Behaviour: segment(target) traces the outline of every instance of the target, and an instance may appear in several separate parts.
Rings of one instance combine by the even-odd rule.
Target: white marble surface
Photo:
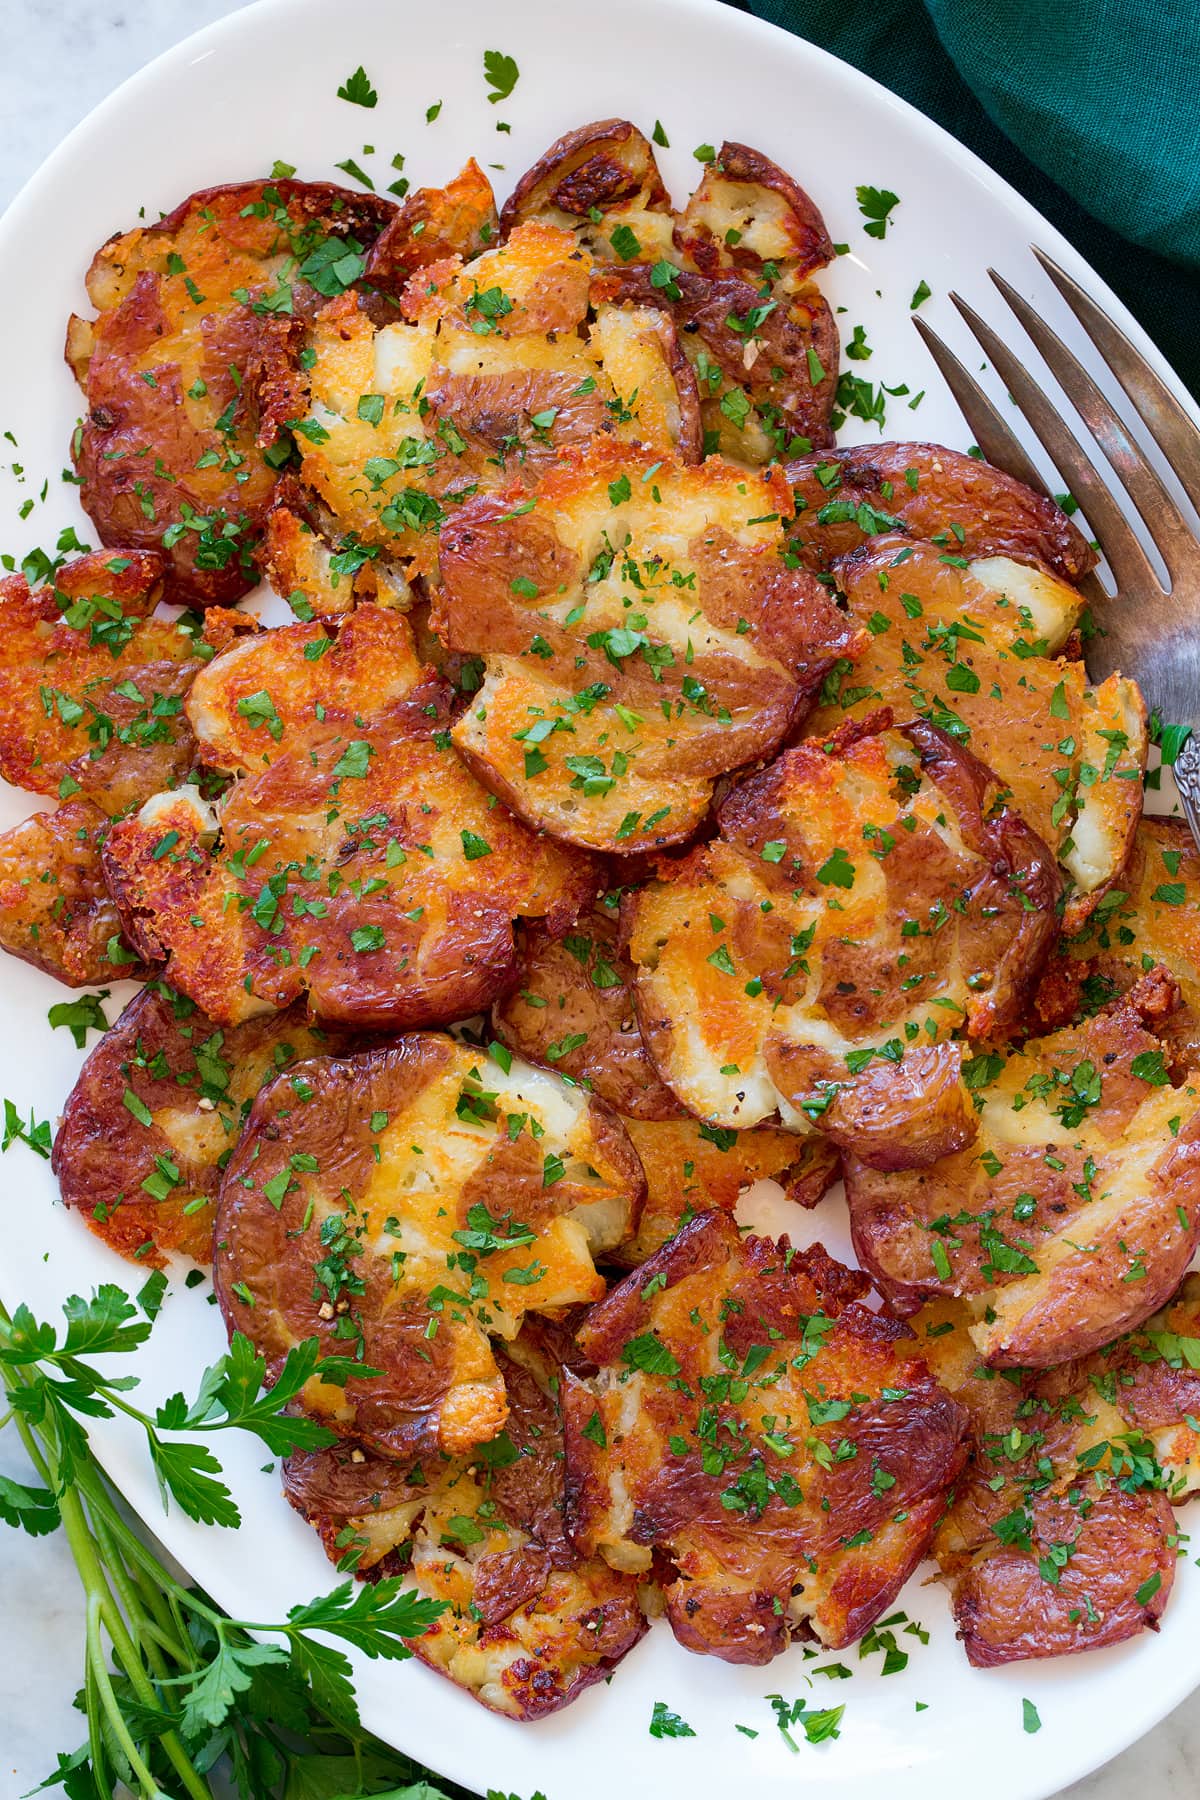
[[[172,43],[211,20],[238,9],[241,0],[13,0],[3,0],[4,54],[0,61],[0,207],[4,207],[67,131],[123,78]],[[0,1800],[15,1800],[45,1776],[58,1749],[73,1750],[82,1736],[80,1716],[71,1706],[81,1673],[83,1619],[72,1561],[61,1537],[33,1541],[0,1525],[0,1587],[11,1634],[7,1653],[0,1657]],[[1176,1711],[1154,1734],[1069,1791],[1069,1800],[1129,1800],[1134,1794],[1154,1794],[1157,1800],[1192,1800],[1200,1786],[1200,1698],[1199,1694]],[[29,1473],[12,1433],[0,1432],[0,1472],[25,1480]]]

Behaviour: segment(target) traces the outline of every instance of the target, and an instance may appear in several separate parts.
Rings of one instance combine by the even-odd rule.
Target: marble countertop
[[[127,75],[191,31],[239,7],[243,0],[38,0],[38,5],[11,5],[0,73],[0,209],[6,205],[66,132]],[[80,1678],[84,1622],[74,1567],[62,1535],[38,1541],[0,1526],[0,1586],[9,1620],[21,1622],[20,1654],[0,1658],[0,1800],[15,1800],[44,1778],[59,1750],[74,1750],[83,1735],[82,1719],[71,1704]],[[1069,1800],[1128,1800],[1136,1792],[1153,1793],[1161,1800],[1192,1800],[1200,1783],[1200,1697],[1197,1693],[1147,1739],[1068,1791]],[[30,1478],[14,1436],[0,1432],[0,1472],[18,1479]]]

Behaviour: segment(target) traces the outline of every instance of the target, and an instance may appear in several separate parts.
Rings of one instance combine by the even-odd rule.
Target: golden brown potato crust
[[[745,1127],[775,1115],[801,1133],[815,1128],[878,1168],[921,1167],[975,1137],[975,1114],[960,1072],[965,1047],[952,1037],[989,1038],[1013,1026],[1053,938],[1058,880],[1047,848],[1000,799],[993,775],[946,734],[920,720],[892,731],[887,713],[821,741],[810,739],[734,789],[718,810],[721,838],[660,869],[660,877],[624,902],[625,937],[637,975],[634,994],[643,1037],[661,1076],[692,1112],[722,1126]]]
[[[792,727],[838,658],[855,653],[859,640],[822,588],[803,572],[785,569],[775,549],[776,517],[786,499],[779,480],[712,461],[690,469],[645,452],[598,444],[583,457],[566,459],[545,478],[531,510],[517,492],[467,501],[441,535],[441,590],[432,620],[452,650],[482,655],[486,674],[476,701],[456,723],[453,740],[483,780],[527,821],[575,844],[621,854],[684,842],[705,814],[717,778],[771,751]]]
[[[809,278],[834,255],[832,244],[817,208],[797,183],[757,150],[732,142],[723,143],[682,213],[673,214],[649,141],[627,120],[605,120],[566,134],[520,179],[501,216],[505,233],[533,220],[572,232],[578,245],[603,268],[593,298],[661,307],[667,304],[698,385],[705,448],[752,465],[833,443],[831,425],[840,345],[833,314]]]
[[[1156,1031],[1175,999],[1171,981],[1160,971],[1144,978],[1124,999],[1087,1021],[1005,1055],[978,1056],[967,1070],[980,1118],[977,1141],[926,1168],[886,1173],[847,1156],[844,1171],[856,1253],[893,1305],[910,1311],[934,1293],[967,1297],[974,1317],[971,1336],[985,1361],[995,1366],[1044,1368],[1097,1348],[1141,1322],[1175,1290],[1200,1238],[1200,1077],[1194,1070],[1172,1087],[1170,1052]]]
[[[599,1366],[595,1378],[565,1377],[568,1528],[582,1550],[600,1550],[617,1568],[644,1569],[655,1554],[670,1564],[666,1614],[684,1646],[734,1662],[765,1664],[803,1632],[832,1649],[853,1641],[884,1611],[923,1554],[960,1461],[964,1415],[915,1359],[906,1361],[896,1351],[904,1329],[857,1304],[867,1283],[816,1247],[803,1251],[740,1234],[725,1213],[711,1213],[691,1224],[592,1310],[577,1337],[581,1350]]]
[[[310,1382],[304,1405],[338,1430],[395,1457],[464,1452],[494,1436],[505,1420],[504,1388],[488,1341],[491,1334],[513,1337],[525,1312],[599,1298],[605,1287],[591,1260],[629,1235],[643,1194],[640,1165],[615,1115],[554,1076],[511,1060],[509,1067],[441,1034],[414,1034],[361,1056],[314,1059],[298,1064],[261,1093],[221,1186],[215,1234],[214,1283],[228,1328],[244,1330],[275,1368],[293,1344],[316,1334],[328,1350],[361,1354],[365,1367],[380,1370],[336,1387]]]
[[[307,996],[317,1018],[356,1028],[397,1028],[465,1017],[488,1004],[512,976],[514,918],[533,914],[565,928],[595,888],[587,863],[535,838],[488,795],[459,761],[449,741],[450,689],[417,661],[409,626],[400,614],[371,606],[342,621],[335,640],[318,623],[280,628],[214,658],[189,694],[188,711],[205,763],[238,776],[216,822],[189,791],[154,798],[110,833],[104,848],[106,875],[134,940],[146,956],[168,959],[171,982],[223,1025]]]
[[[373,287],[389,293],[402,293],[409,279],[419,270],[453,256],[468,261],[498,240],[499,222],[491,182],[473,157],[469,159],[459,174],[443,188],[422,188],[409,193],[378,237],[367,259],[366,277]]]
[[[201,664],[196,638],[174,622],[151,616],[162,591],[163,560],[150,552],[84,554],[56,571],[53,584],[33,590],[18,574],[0,580],[0,775],[14,785],[63,798],[81,792],[111,817],[158,788],[172,785],[190,765],[192,745],[181,698]]]
[[[223,1167],[231,1155],[250,1105],[262,1084],[298,1058],[321,1053],[329,1040],[306,1024],[300,1008],[223,1031],[184,997],[155,982],[135,997],[89,1055],[67,1100],[54,1142],[53,1165],[64,1203],[83,1214],[91,1229],[119,1253],[150,1267],[163,1267],[166,1252],[179,1251],[205,1264],[212,1258],[213,1203]]]
[[[838,578],[853,616],[869,633],[868,647],[854,665],[841,667],[827,685],[807,729],[819,733],[884,704],[928,718],[950,732],[997,772],[1024,818],[1055,851],[1079,892],[1070,903],[1079,921],[1125,864],[1139,816],[1146,743],[1145,707],[1134,684],[1115,674],[1092,690],[1083,663],[1054,654],[1068,636],[1081,600],[1078,594],[1056,582],[1052,592],[1027,586],[1027,571],[1008,559],[971,561],[931,543],[902,540],[889,530],[865,543],[838,564]]]
[[[86,280],[96,319],[71,319],[66,354],[86,398],[86,414],[72,446],[84,504],[104,542],[166,551],[168,597],[191,605],[233,602],[256,583],[256,542],[286,446],[280,439],[292,357],[303,342],[302,317],[364,274],[366,248],[395,213],[391,201],[325,184],[279,180],[242,183],[195,192],[158,223],[115,236],[97,252]]]
[[[559,941],[539,925],[526,926],[520,935],[518,972],[513,988],[493,1007],[492,1022],[498,1038],[527,1059],[550,1066],[581,1083],[620,1114],[646,1174],[647,1194],[635,1234],[614,1252],[616,1262],[637,1267],[696,1213],[716,1208],[732,1212],[741,1191],[762,1178],[776,1179],[796,1203],[813,1206],[838,1176],[838,1156],[832,1145],[823,1139],[798,1140],[792,1133],[768,1126],[741,1132],[707,1126],[688,1114],[658,1075],[641,1039],[631,993],[633,970],[620,946],[616,905],[598,905]]]
[[[1200,1435],[1190,1423],[1200,1402],[1200,1377],[1185,1356],[1200,1322],[1195,1277],[1190,1277],[1172,1303],[1145,1327],[1090,1355],[1043,1372],[1012,1372],[1002,1380],[980,1366],[967,1311],[959,1302],[936,1302],[914,1320],[917,1350],[970,1418],[970,1456],[934,1541],[934,1553],[951,1586],[955,1614],[970,1662],[982,1667],[1103,1647],[1156,1624],[1169,1598],[1178,1555],[1170,1499],[1181,1500],[1196,1484]]]
[[[1034,1000],[1042,1025],[1053,1027],[1074,1022],[1083,1011],[1092,1011],[1140,980],[1148,963],[1166,968],[1179,986],[1181,1004],[1157,1026],[1178,1057],[1190,1067],[1200,1065],[1200,854],[1184,820],[1145,816],[1138,823],[1132,855],[1114,887],[1107,891],[1082,931],[1064,941],[1047,970]]]
[[[1075,583],[1096,564],[1096,553],[1060,507],[987,463],[939,445],[907,442],[852,446],[794,459],[786,470],[796,496],[796,526],[788,537],[811,568],[834,569],[849,553],[884,530],[931,541],[949,553],[966,558],[1003,556],[1044,568],[1067,583]]]
[[[124,935],[121,918],[103,879],[100,850],[109,823],[104,813],[89,801],[78,797],[50,811],[37,813],[0,836],[0,947],[72,987],[146,973]]]
[[[510,1355],[498,1353],[508,1398],[508,1423],[501,1439],[477,1452],[474,1466],[430,1460],[414,1470],[348,1446],[290,1459],[283,1472],[288,1500],[316,1527],[332,1560],[367,1575],[405,1568],[422,1594],[450,1603],[431,1630],[411,1643],[418,1655],[493,1710],[530,1721],[556,1711],[611,1671],[646,1631],[634,1580],[611,1569],[601,1558],[580,1556],[563,1532],[563,1455],[561,1414],[547,1385],[558,1385],[563,1371],[528,1327]]]

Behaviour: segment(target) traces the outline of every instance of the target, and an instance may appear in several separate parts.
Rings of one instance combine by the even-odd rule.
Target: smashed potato
[[[972,1314],[971,1337],[985,1362],[999,1367],[1047,1367],[1099,1347],[1139,1323],[1175,1290],[1200,1237],[1200,1072],[1172,1086],[1170,1054],[1155,1029],[1176,998],[1169,978],[1159,970],[1094,1018],[1006,1054],[988,1052],[965,1068],[979,1115],[978,1139],[926,1168],[884,1172],[847,1155],[844,1169],[856,1254],[893,1305],[907,1311],[934,1293],[966,1297]]]
[[[883,532],[927,540],[972,564],[999,562],[1021,564],[1024,576],[1005,570],[1007,579],[1023,583],[1019,598],[1036,612],[1038,633],[1053,632],[1055,649],[1071,626],[1054,625],[1054,614],[1073,623],[1083,604],[1073,588],[1096,564],[1097,554],[1059,506],[984,461],[938,445],[905,442],[850,446],[795,459],[786,470],[795,495],[796,521],[788,536],[791,547],[816,571],[836,570],[849,553]],[[1003,577],[987,584],[1003,586]],[[978,577],[987,582],[989,568]]]
[[[147,552],[98,553],[80,556],[55,571],[53,583],[33,590],[19,574],[0,580],[0,775],[17,786],[65,799],[80,792],[111,817],[158,788],[170,786],[189,768],[193,747],[181,700],[209,647],[178,623],[151,615],[163,591],[163,559]]]
[[[642,451],[599,445],[547,474],[531,507],[515,493],[469,501],[441,533],[441,587],[433,622],[452,650],[482,655],[486,672],[478,694],[453,727],[454,742],[481,779],[530,823],[574,844],[620,854],[684,842],[702,822],[717,778],[771,751],[794,725],[838,658],[856,653],[860,639],[812,576],[783,567],[772,542],[786,494],[778,474],[755,476],[715,461],[690,470]]]
[[[303,344],[303,316],[360,280],[366,268],[365,251],[396,211],[391,201],[323,184],[275,179],[207,189],[191,195],[160,221],[113,237],[96,253],[86,280],[95,319],[70,318],[66,355],[87,402],[72,448],[84,505],[104,542],[166,552],[168,598],[187,604],[231,603],[256,584],[256,544],[278,471],[290,453],[282,428],[289,418],[292,360]]]
[[[695,1214],[715,1207],[732,1212],[741,1191],[765,1177],[781,1182],[790,1200],[813,1206],[837,1177],[838,1157],[832,1145],[819,1137],[799,1142],[792,1133],[768,1126],[741,1132],[709,1126],[690,1116],[658,1076],[641,1038],[630,992],[634,972],[619,944],[615,901],[605,900],[559,941],[537,925],[525,927],[520,937],[518,974],[512,990],[492,1007],[492,1026],[502,1041],[527,1059],[551,1066],[593,1092],[620,1114],[646,1175],[647,1194],[635,1235],[613,1252],[613,1261],[634,1267],[643,1262]]]
[[[53,1146],[53,1165],[64,1203],[82,1213],[92,1230],[119,1253],[150,1267],[163,1267],[166,1253],[178,1251],[206,1264],[212,1255],[213,1208],[222,1169],[231,1155],[253,1098],[265,1082],[299,1058],[322,1053],[329,1041],[306,1024],[300,1008],[224,1031],[163,983],[153,983],[136,995],[88,1056],[66,1103]]]
[[[404,1568],[420,1592],[450,1604],[427,1632],[411,1642],[415,1653],[491,1709],[525,1720],[542,1717],[573,1701],[591,1683],[607,1677],[647,1629],[634,1580],[574,1550],[563,1530],[562,1424],[553,1394],[561,1377],[560,1366],[527,1328],[515,1348],[522,1361],[498,1352],[508,1399],[508,1424],[500,1439],[477,1448],[472,1464],[404,1466],[346,1446],[290,1459],[284,1470],[285,1493],[317,1529],[332,1559],[363,1574]]]
[[[591,264],[568,235],[550,226],[530,224],[465,264],[456,256],[431,265],[410,280],[403,300],[404,317],[379,327],[370,308],[349,294],[320,313],[310,331],[311,367],[295,379],[296,433],[303,479],[329,514],[329,531],[342,561],[384,556],[403,576],[436,574],[437,533],[470,494],[520,484],[531,486],[564,449],[608,436],[676,452],[686,461],[700,456],[700,428],[695,384],[669,315],[653,294],[645,304],[590,304]]]
[[[1035,995],[1036,1011],[1045,1026],[1073,1023],[1081,1013],[1095,1010],[1138,981],[1149,966],[1165,967],[1179,987],[1180,1005],[1159,1024],[1160,1033],[1189,1068],[1200,1066],[1200,853],[1184,820],[1144,816],[1137,825],[1132,854],[1116,885],[1104,893],[1081,932],[1064,940]]]
[[[630,1235],[644,1191],[640,1167],[617,1118],[579,1089],[501,1053],[499,1061],[441,1034],[414,1034],[360,1056],[314,1059],[296,1065],[261,1094],[221,1185],[215,1233],[214,1281],[227,1326],[249,1335],[274,1369],[294,1344],[316,1334],[328,1351],[362,1356],[363,1371],[339,1386],[313,1379],[303,1393],[306,1409],[339,1432],[392,1456],[466,1452],[494,1436],[506,1421],[506,1399],[489,1338],[514,1336],[525,1313],[599,1298],[605,1286],[592,1261]]]
[[[961,1071],[965,1039],[995,1037],[1015,1022],[1054,937],[1058,880],[1047,848],[1000,797],[994,775],[945,733],[921,720],[893,730],[885,713],[823,741],[808,740],[735,789],[718,809],[719,838],[660,870],[660,877],[624,902],[625,937],[636,975],[634,994],[642,1034],[661,1077],[696,1116],[725,1127],[748,1127],[777,1114],[791,1131],[819,1131],[876,1168],[922,1167],[974,1139],[977,1121]]]
[[[1147,746],[1145,706],[1135,684],[1115,674],[1093,690],[1082,663],[1055,655],[1073,627],[1077,609],[1032,591],[1015,562],[980,559],[963,568],[963,558],[925,542],[910,543],[887,533],[856,550],[837,569],[852,615],[870,634],[867,650],[829,682],[808,729],[819,732],[884,704],[928,718],[969,746],[1005,782],[1020,813],[1055,852],[1075,887],[1067,921],[1081,922],[1106,885],[1118,878],[1129,852],[1142,804],[1141,785]]]
[[[189,692],[187,709],[203,762],[237,777],[217,816],[192,787],[154,797],[111,830],[103,849],[106,875],[132,940],[146,958],[168,961],[168,979],[221,1025],[232,1025],[305,996],[318,1019],[355,1028],[398,1028],[464,1017],[490,1003],[512,975],[514,918],[533,914],[564,928],[590,896],[596,880],[587,863],[535,838],[484,791],[459,761],[449,741],[449,688],[418,662],[409,626],[400,614],[371,606],[349,616],[331,638],[320,624],[286,626],[232,647],[209,663]]]
[[[1043,1372],[999,1374],[979,1365],[968,1311],[960,1302],[936,1302],[915,1319],[915,1348],[970,1419],[970,1457],[932,1547],[950,1582],[955,1617],[970,1661],[980,1667],[1101,1648],[1157,1624],[1169,1598],[1177,1560],[1177,1537],[1170,1502],[1184,1499],[1200,1482],[1200,1435],[1193,1425],[1200,1402],[1200,1378],[1195,1369],[1200,1293],[1193,1275],[1165,1309],[1142,1328],[1096,1352]]]
[[[800,1252],[762,1238],[742,1239],[728,1215],[712,1212],[694,1221],[592,1310],[578,1334],[579,1347],[599,1368],[595,1377],[565,1376],[568,1529],[579,1547],[631,1572],[648,1571],[655,1556],[667,1561],[666,1615],[684,1647],[737,1663],[765,1664],[801,1634],[834,1649],[851,1642],[882,1614],[923,1555],[962,1459],[963,1414],[916,1360],[903,1360],[896,1346],[905,1329],[858,1304],[868,1284],[816,1246]]]
[[[469,159],[459,174],[443,188],[421,188],[407,194],[375,242],[367,259],[366,277],[372,286],[385,292],[402,294],[410,278],[420,270],[454,256],[468,261],[498,240],[499,220],[491,182],[473,157]]]
[[[0,947],[72,987],[146,972],[123,934],[121,917],[103,879],[100,850],[109,823],[104,813],[89,801],[78,797],[50,811],[37,813],[0,836]]]
[[[682,214],[673,214],[648,140],[627,121],[609,120],[566,134],[522,177],[502,212],[502,228],[512,230],[518,221],[536,221],[573,232],[577,242],[602,268],[593,289],[593,301],[668,307],[698,386],[706,455],[715,450],[751,466],[830,443],[840,344],[833,315],[809,278],[834,255],[821,215],[798,184],[755,149],[735,143],[722,143]]]

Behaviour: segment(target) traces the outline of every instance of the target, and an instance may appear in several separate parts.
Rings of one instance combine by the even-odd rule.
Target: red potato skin
[[[695,1220],[592,1310],[576,1338],[584,1355],[613,1377],[629,1367],[625,1347],[649,1332],[677,1363],[680,1380],[640,1377],[636,1422],[618,1435],[619,1382],[607,1388],[570,1376],[565,1383],[568,1530],[583,1549],[611,1540],[610,1483],[617,1472],[633,1506],[623,1537],[664,1555],[673,1572],[666,1589],[668,1619],[684,1647],[737,1663],[764,1664],[780,1651],[798,1627],[785,1608],[796,1582],[812,1587],[815,1627],[827,1649],[853,1641],[887,1606],[924,1552],[949,1486],[961,1466],[964,1414],[928,1376],[915,1379],[895,1351],[905,1328],[860,1306],[864,1278],[834,1262],[819,1245],[798,1253],[764,1239],[740,1240],[735,1223],[721,1212]],[[855,1389],[857,1397],[836,1428],[861,1446],[857,1458],[832,1463],[827,1474],[798,1456],[778,1466],[769,1445],[754,1447],[770,1477],[796,1469],[805,1503],[766,1499],[761,1512],[733,1512],[720,1501],[732,1474],[707,1475],[698,1448],[670,1450],[669,1439],[688,1434],[698,1423],[704,1335],[690,1321],[695,1301],[709,1319],[720,1313],[723,1343],[740,1366],[764,1336],[786,1360],[801,1354],[806,1322],[817,1311],[836,1321],[817,1358],[808,1357],[801,1383],[821,1393]],[[791,1419],[791,1375],[770,1388],[773,1414]],[[875,1465],[897,1477],[883,1505],[867,1477]],[[880,1390],[903,1365],[905,1402],[883,1401]],[[865,1530],[865,1544],[846,1549],[843,1540]],[[898,1508],[908,1516],[898,1537],[891,1522]],[[594,1422],[598,1412],[607,1442],[599,1446]],[[712,1404],[723,1417],[730,1407],[718,1394]]]
[[[119,978],[143,978],[149,971],[129,947],[119,913],[103,879],[99,849],[110,823],[104,814],[87,799],[76,798],[51,811],[38,813],[0,836],[0,947],[73,988]],[[109,955],[110,944],[116,947],[118,962]]]
[[[698,193],[704,194],[711,170],[726,182],[773,191],[785,201],[791,212],[791,245],[787,263],[793,281],[802,282],[832,261],[835,251],[823,218],[812,199],[799,184],[760,151],[728,139],[722,143],[713,163],[709,165]],[[689,216],[690,206],[677,222],[674,235],[676,244],[700,272],[712,276],[730,263],[750,280],[761,278],[762,260],[742,244],[731,245],[715,240],[709,232],[698,230]]]
[[[584,219],[594,207],[603,210],[644,191],[647,205],[656,210],[669,211],[669,200],[648,141],[629,121],[611,118],[564,133],[521,177],[501,209],[501,230],[505,238],[520,223],[547,205]]]
[[[366,274],[370,284],[386,293],[400,295],[409,279],[421,269],[454,255],[467,261],[498,240],[499,222],[491,183],[474,158],[469,158],[460,173],[443,188],[421,188],[409,194],[379,235],[368,256]]]
[[[156,224],[114,237],[96,253],[87,286],[99,314],[94,321],[71,319],[66,354],[86,397],[86,412],[72,447],[84,505],[104,542],[166,551],[168,598],[184,604],[230,604],[247,592],[258,578],[257,545],[277,475],[261,452],[274,446],[291,391],[294,359],[303,341],[303,321],[324,301],[305,279],[293,283],[292,315],[253,311],[254,303],[270,289],[283,252],[327,234],[373,240],[395,213],[391,201],[325,184],[284,180],[230,184],[195,192]],[[188,523],[187,508],[198,519],[216,518],[237,526],[231,539],[218,530],[210,547]],[[184,267],[177,271],[167,260],[173,253]]]
[[[1156,1628],[1172,1592],[1178,1554],[1170,1543],[1175,1527],[1171,1504],[1162,1493],[1129,1495],[1114,1487],[1095,1497],[1084,1532],[1056,1587],[1047,1583],[1038,1570],[1038,1556],[1002,1546],[970,1565],[955,1585],[955,1615],[967,1657],[973,1667],[984,1668],[1102,1648],[1126,1640],[1145,1627]],[[1043,1493],[1031,1501],[1036,1551],[1079,1535],[1079,1514],[1062,1498]],[[1081,1640],[1078,1615],[1085,1610],[1085,1595],[1102,1621]],[[1134,1595],[1157,1574],[1160,1583],[1151,1597],[1139,1604]]]
[[[1174,1134],[1164,1129],[1161,1147],[1116,1213],[1097,1216],[1094,1196],[1102,1199],[1136,1148],[1125,1141],[1136,1112],[1154,1091],[1132,1071],[1137,1059],[1163,1053],[1157,1023],[1169,1017],[1176,992],[1163,970],[1144,977],[1131,994],[1085,1025],[1028,1045],[1030,1078],[1054,1069],[1065,1075],[1084,1064],[1100,1072],[1103,1098],[1088,1113],[1088,1141],[1074,1141],[1068,1131],[1053,1143],[986,1144],[982,1159],[976,1151],[926,1168],[884,1173],[850,1154],[844,1165],[855,1253],[895,1310],[909,1315],[935,1294],[991,1297],[1002,1314],[1004,1288],[1035,1273],[998,1270],[978,1226],[995,1220],[1005,1238],[1022,1242],[1043,1271],[1011,1323],[1004,1317],[989,1333],[982,1359],[995,1368],[1045,1368],[1097,1350],[1140,1324],[1175,1292],[1200,1238],[1200,1121],[1186,1092],[1180,1092]],[[930,1251],[929,1223],[950,1213],[957,1220],[950,1274],[944,1278],[935,1270]],[[1014,1226],[1017,1200],[1037,1202],[1031,1216]],[[1140,1258],[1132,1281],[1132,1245]]]
[[[804,440],[814,451],[833,446],[832,420],[840,346],[836,323],[826,300],[813,288],[782,303],[764,319],[754,335],[763,348],[748,369],[746,362],[746,335],[728,324],[729,318],[745,319],[761,301],[760,290],[735,272],[723,271],[711,276],[683,269],[672,278],[681,298],[667,301],[684,345],[701,346],[730,382],[745,390],[754,404],[777,411],[786,429],[782,448],[787,448],[789,437]],[[593,288],[599,297],[663,306],[663,290],[653,286],[647,266],[634,264],[599,275]],[[814,382],[810,349],[822,373]]]
[[[789,537],[807,565],[819,570],[834,568],[868,536],[856,519],[819,524],[816,515],[832,501],[863,502],[890,515],[890,528],[914,538],[933,539],[942,533],[953,552],[969,558],[1004,554],[1018,561],[1040,566],[1072,584],[1096,566],[1097,554],[1057,505],[987,463],[937,445],[918,443],[889,443],[827,450],[790,461],[785,469],[797,500],[797,520]],[[916,487],[906,479],[906,472],[915,471]]]

